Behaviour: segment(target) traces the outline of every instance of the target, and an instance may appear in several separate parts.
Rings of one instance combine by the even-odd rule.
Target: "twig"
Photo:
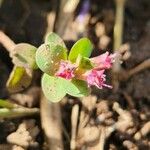
[[[12,56],[13,50],[15,46],[15,44],[5,33],[0,30],[0,42],[9,53],[10,55],[11,58]]]
[[[50,12],[49,14],[48,12],[47,19],[47,24],[48,24],[46,33],[45,34],[45,38],[46,36],[46,35],[54,30],[54,24],[56,17],[56,13],[54,12]]]
[[[128,93],[124,91],[123,94],[129,105],[129,106],[131,109],[135,108],[135,106],[132,98]]]
[[[63,36],[65,32],[67,24],[68,24],[73,14],[73,13],[77,6],[79,2],[79,0],[61,0],[60,3],[60,7],[58,16],[56,20],[55,31],[61,36]]]
[[[124,9],[126,0],[115,0],[116,6],[116,15],[114,29],[114,51],[118,51],[116,50],[121,46],[122,42],[123,32],[124,16]]]
[[[9,118],[14,118],[28,116],[32,115],[37,114],[39,113],[39,109],[37,108],[27,108],[22,107],[18,108],[10,109],[4,108],[0,109],[0,119]]]
[[[100,145],[99,150],[104,150],[104,146],[106,137],[106,130],[103,126],[103,128],[101,128],[100,137],[100,142],[99,147]]]
[[[117,52],[122,43],[123,32],[124,16],[124,9],[126,0],[115,0],[116,6],[116,15],[114,29],[114,48],[113,46],[114,52]],[[119,83],[118,76],[121,69],[119,58],[117,58],[113,65],[113,79],[114,91],[116,91],[118,89],[119,85]]]
[[[132,142],[128,140],[125,140],[123,143],[124,146],[129,150],[138,150],[138,147]]]
[[[2,107],[10,109],[17,108],[18,106],[18,105],[5,100],[0,99],[0,107]]]
[[[144,126],[139,130],[141,131],[138,131],[134,136],[135,141],[136,140],[140,140],[141,138],[145,136],[149,133],[150,133],[150,121],[148,121],[148,122],[144,124]]]
[[[120,72],[120,80],[124,80],[122,81],[126,80],[125,81],[127,80],[134,75],[146,69],[150,68],[150,59],[148,58],[149,59],[145,60],[140,64],[133,68],[129,70],[122,70],[122,72]]]
[[[128,78],[139,72],[144,71],[142,70],[150,68],[150,58],[144,61],[140,64],[134,68],[128,71]]]
[[[71,130],[71,137],[70,148],[71,150],[75,150],[76,148],[76,140],[77,126],[78,119],[79,113],[79,105],[75,104],[77,105],[73,106],[72,110],[71,119],[72,126],[70,127],[72,127]]]
[[[41,96],[41,105],[40,103],[41,111],[41,119],[42,127],[46,136],[48,144],[49,149],[52,150],[63,150],[62,135],[62,127],[61,116],[60,105],[57,103],[51,103],[47,100],[43,94]]]
[[[81,131],[87,124],[90,118],[91,114],[93,110],[96,106],[96,102],[97,100],[96,96],[90,96],[86,97],[83,97],[81,101],[83,106],[82,107],[80,114],[80,117],[79,122],[80,120],[79,125],[79,131],[80,133],[80,129]]]

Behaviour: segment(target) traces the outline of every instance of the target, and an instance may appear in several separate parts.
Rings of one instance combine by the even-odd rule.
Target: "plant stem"
[[[27,116],[35,114],[38,114],[39,113],[39,109],[37,108],[29,108],[19,107],[21,108],[16,108],[10,109],[4,108],[0,109],[0,119],[10,118],[14,118]]]
[[[0,111],[0,119],[9,118],[14,118],[26,116],[35,114],[39,113],[39,109],[37,108],[27,108],[20,106],[16,104],[14,104],[5,100],[0,99],[0,107],[4,107],[5,108],[1,108]]]
[[[123,32],[124,16],[124,11],[125,1],[127,0],[115,0],[116,4],[116,15],[114,29],[114,51],[118,51],[116,50],[121,46],[122,42]]]
[[[9,54],[11,58],[13,54],[13,50],[16,44],[3,32],[0,30],[0,42],[3,46],[9,53]]]
[[[77,104],[73,106],[71,116],[71,127],[72,125],[71,131],[71,135],[70,148],[71,150],[75,150],[76,148],[76,139],[77,127],[78,123],[79,111],[79,104],[78,106]]]
[[[119,49],[122,43],[123,32],[124,16],[124,9],[126,0],[115,0],[116,6],[116,15],[115,19],[114,32],[114,48],[113,46],[114,52],[117,52]],[[118,76],[121,69],[121,67],[119,59],[118,59],[114,62],[113,67],[113,71],[114,75],[113,80],[114,89],[116,92],[117,88],[118,90],[119,84]]]
[[[45,134],[48,145],[48,148],[52,150],[63,150],[62,133],[62,126],[61,113],[60,104],[58,103],[53,103],[49,102],[41,91],[41,104],[40,102],[41,123],[43,130]]]
[[[150,68],[150,58],[146,59],[148,60],[143,61],[143,62],[132,69],[131,68],[128,72],[128,76],[130,77],[135,74],[145,69],[146,69]]]
[[[16,104],[14,104],[8,101],[0,99],[0,107],[9,108],[7,109],[12,109],[18,107],[18,105]]]

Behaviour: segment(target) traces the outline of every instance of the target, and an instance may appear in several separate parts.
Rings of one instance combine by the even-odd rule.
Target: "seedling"
[[[107,52],[99,56],[93,58],[89,58],[93,50],[93,46],[90,40],[86,38],[82,38],[75,43],[69,53],[66,46],[64,42],[58,35],[54,33],[50,33],[46,38],[44,44],[37,48],[29,44],[24,43],[16,45],[15,50],[13,57],[13,61],[15,65],[15,69],[7,85],[13,91],[12,89],[17,89],[16,86],[19,87],[19,83],[22,83],[23,78],[27,77],[26,74],[27,69],[32,70],[39,68],[43,73],[42,79],[41,80],[41,84],[44,95],[52,102],[58,102],[67,94],[77,97],[81,97],[89,95],[91,86],[95,86],[101,89],[105,86],[111,88],[111,86],[106,84],[105,85],[106,77],[104,73],[106,69],[110,69],[114,60],[115,56]],[[30,84],[29,79],[27,84],[23,84],[26,86]],[[17,69],[19,73],[18,72],[16,76]]]

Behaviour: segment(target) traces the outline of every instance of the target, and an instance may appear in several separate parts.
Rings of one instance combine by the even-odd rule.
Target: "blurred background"
[[[88,37],[94,44],[94,51],[92,57],[108,51],[112,53],[117,52],[122,53],[122,63],[116,62],[113,67],[111,72],[108,72],[108,82],[114,86],[114,90],[106,89],[100,91],[92,88],[92,95],[86,99],[91,102],[79,101],[71,97],[67,97],[59,106],[62,113],[61,120],[62,120],[61,131],[62,133],[61,142],[53,140],[52,144],[59,146],[52,148],[44,138],[48,131],[41,125],[42,120],[40,116],[34,116],[34,117],[0,121],[0,150],[11,149],[15,150],[30,149],[53,149],[51,150],[60,149],[74,149],[74,144],[70,143],[74,141],[72,135],[74,135],[72,130],[75,126],[72,126],[71,120],[74,116],[72,111],[75,105],[78,105],[79,109],[79,117],[84,112],[88,118],[83,128],[85,130],[83,134],[81,131],[82,127],[81,123],[83,118],[78,118],[78,130],[75,135],[76,140],[75,149],[100,150],[104,149],[115,150],[128,149],[132,150],[143,149],[148,150],[150,145],[150,124],[149,120],[150,116],[150,44],[150,0],[63,0],[0,0],[0,30],[16,43],[24,42],[29,43],[37,47],[41,45],[44,41],[45,35],[50,32],[55,32],[63,38],[69,50],[75,41],[82,37]],[[13,66],[11,59],[5,47],[0,44],[0,98],[10,98],[21,105],[29,107],[41,107],[39,100],[35,101],[33,97],[38,92],[33,88],[37,88],[40,90],[39,82],[41,73],[39,71],[35,76],[34,87],[31,85],[32,90],[31,92],[23,93],[18,93],[27,95],[32,101],[27,101],[28,97],[17,97],[8,93],[5,85]],[[7,136],[18,129],[18,127],[24,119],[27,120],[33,119],[34,125],[36,125],[39,131],[36,135],[34,139],[35,144],[28,144],[28,146],[23,146],[8,140]],[[125,122],[132,120],[132,127],[127,125],[128,126],[120,131],[116,126],[116,130],[111,128],[111,134],[105,137],[101,137],[103,128],[110,126],[116,122],[118,117],[117,113],[121,111],[115,108],[121,107],[124,114],[129,117]],[[137,133],[146,124],[146,131],[139,137]],[[107,115],[101,116],[101,121],[97,121],[97,117],[107,112]],[[87,114],[83,108],[84,105],[88,107],[88,113]],[[96,132],[98,136],[101,142],[97,142]],[[125,126],[121,121],[118,126]],[[132,129],[128,133],[127,128]],[[118,105],[114,106],[115,101]]]

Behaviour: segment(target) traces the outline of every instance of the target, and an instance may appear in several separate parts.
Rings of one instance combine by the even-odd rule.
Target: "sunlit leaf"
[[[44,94],[49,101],[54,102],[59,102],[66,94],[66,92],[64,84],[66,84],[64,79],[60,78],[58,78],[50,76],[49,75],[44,73],[44,74],[42,78],[42,89]]]
[[[87,70],[92,69],[94,67],[92,63],[89,58],[81,56],[82,55],[78,55],[77,61],[76,62],[78,65],[80,69]]]
[[[49,45],[43,44],[37,49],[36,56],[36,62],[39,68],[44,72],[50,75],[53,75],[57,70],[59,66],[59,64],[61,59],[66,60],[67,58],[67,50],[61,46],[60,45],[56,45],[56,46],[52,48],[51,49]]]
[[[66,50],[66,46],[63,40],[56,34],[52,32],[48,34],[45,39],[45,44],[49,44],[50,46],[50,48],[52,48],[57,45],[59,45],[65,48]]]
[[[29,69],[22,67],[15,66],[12,71],[7,82],[7,87],[9,91],[13,93],[14,92],[18,92],[23,90],[29,86],[31,82],[32,78],[32,71]]]
[[[81,97],[89,95],[90,91],[90,89],[88,87],[87,83],[84,81],[75,79],[70,82],[69,83],[67,87],[66,88],[68,94],[72,96],[79,97]]]
[[[15,65],[27,68],[36,69],[37,69],[37,67],[35,59],[35,55],[37,48],[29,44],[25,43],[19,43],[21,44],[17,44],[14,49],[14,53],[13,58],[12,60]]]
[[[81,97],[89,95],[90,90],[89,89],[86,82],[85,82],[81,80],[75,80],[71,81],[61,78],[57,77],[53,77],[46,74],[44,74],[42,78],[42,89],[44,94],[47,98],[49,100],[52,102],[58,102],[67,94],[77,97]]]
[[[90,57],[93,47],[93,46],[89,39],[85,38],[82,38],[76,42],[71,49],[71,51],[70,51],[68,59],[73,62],[75,62],[79,54],[80,55],[84,57]]]

